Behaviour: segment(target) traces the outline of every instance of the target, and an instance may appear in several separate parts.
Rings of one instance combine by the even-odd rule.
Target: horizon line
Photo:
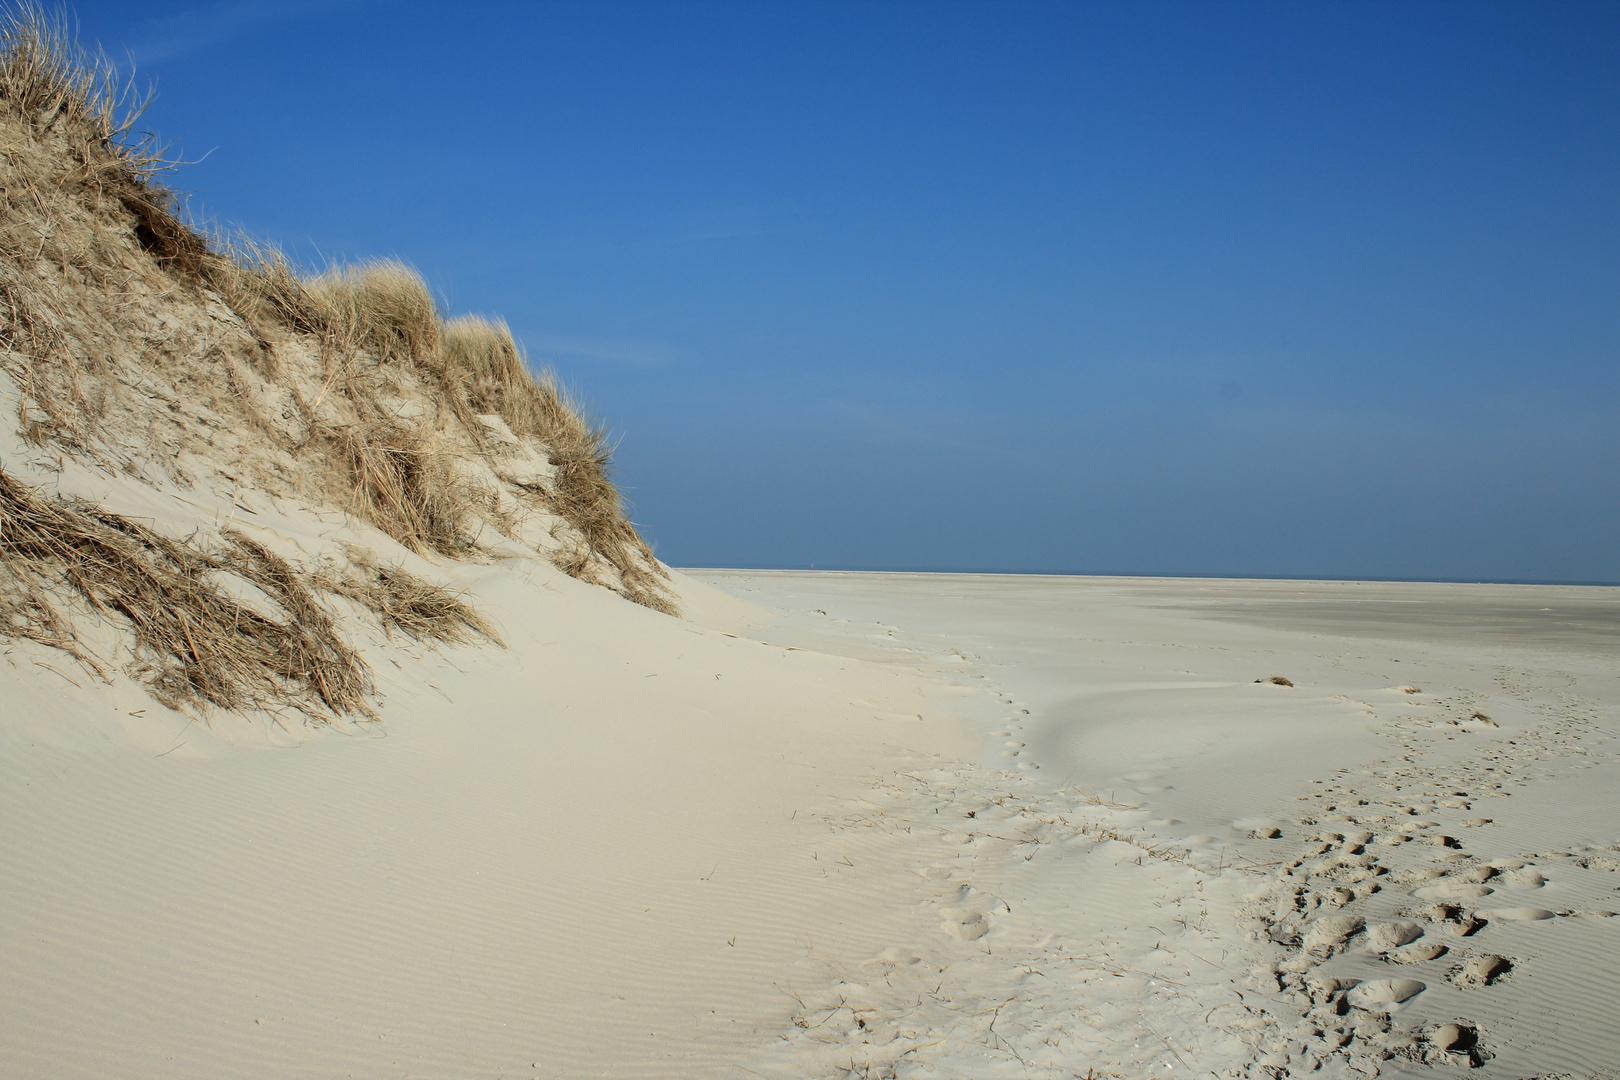
[[[812,573],[878,573],[923,576],[928,575],[1129,578],[1145,579],[1286,581],[1355,584],[1367,583],[1552,586],[1608,588],[1620,587],[1620,580],[1392,577],[1351,577],[1323,575],[1159,572],[1151,573],[1136,572],[980,569],[931,570],[927,569],[896,569],[878,566],[845,566],[785,565],[752,567],[738,566],[681,566],[665,564],[677,571],[709,571],[759,573],[791,572]]]

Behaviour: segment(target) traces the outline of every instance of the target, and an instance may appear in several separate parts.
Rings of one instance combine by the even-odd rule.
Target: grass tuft
[[[379,619],[389,637],[397,630],[414,639],[460,644],[481,638],[504,645],[495,627],[455,593],[416,577],[400,567],[379,565],[369,553],[353,547],[349,549],[351,568],[344,576],[325,576],[318,581],[322,588],[347,598],[373,612]]]
[[[397,541],[421,555],[431,551],[452,556],[466,553],[471,545],[463,525],[477,504],[483,501],[467,482],[457,476],[447,456],[433,452],[430,439],[418,430],[401,424],[383,421],[349,427],[338,438],[353,480],[353,509]]]
[[[159,156],[129,148],[130,134],[152,98],[150,93],[137,94],[132,80],[121,77],[116,65],[102,51],[90,52],[79,44],[63,13],[49,15],[41,5],[26,2],[17,4],[0,19],[0,96],[35,133],[79,127],[105,144],[126,147],[126,156],[137,169],[150,173],[164,166]],[[135,147],[148,148],[151,140],[141,139]]]
[[[466,315],[446,322],[443,337],[448,379],[459,385],[474,413],[500,415],[515,435],[532,438],[544,445],[558,476],[548,500],[553,510],[582,534],[588,551],[569,545],[553,556],[554,563],[572,576],[589,580],[591,551],[600,555],[620,571],[625,597],[666,614],[678,614],[678,609],[661,584],[664,570],[626,517],[622,499],[611,478],[612,444],[606,432],[588,419],[584,410],[550,371],[534,377],[505,322]]]
[[[315,718],[346,714],[370,717],[371,676],[367,665],[338,635],[330,617],[289,564],[239,533],[226,532],[227,549],[209,553],[177,542],[123,517],[83,501],[47,498],[0,469],[0,610],[8,633],[61,647],[85,661],[88,657],[44,595],[65,586],[93,611],[128,625],[136,643],[130,673],[145,682],[154,697],[173,708],[210,705],[225,709],[266,708],[289,703]],[[230,595],[220,583],[230,573],[256,587],[280,613],[276,618]]]
[[[367,348],[385,363],[414,364],[432,369],[440,367],[440,322],[432,295],[418,272],[398,260],[380,260],[342,267],[334,267],[306,282],[303,288],[310,304],[350,349]]]

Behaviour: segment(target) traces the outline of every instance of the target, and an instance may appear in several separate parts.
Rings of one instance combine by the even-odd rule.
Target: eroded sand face
[[[829,996],[803,1013],[819,1040],[839,1031],[844,1057],[917,1075],[1060,1075],[1065,1064],[1136,1075],[1429,1075],[1431,1065],[1480,1066],[1479,1076],[1601,1075],[1620,1055],[1614,1008],[1620,997],[1620,766],[1614,740],[1620,685],[1620,595],[1604,588],[709,572],[705,580],[785,614],[777,636],[945,672],[961,683],[988,687],[1000,711],[981,743],[981,767],[914,781],[957,847],[931,849],[917,872],[940,883],[941,937],[972,942],[876,959],[838,986],[850,1025]],[[930,814],[897,797],[877,815],[885,828],[923,829]]]

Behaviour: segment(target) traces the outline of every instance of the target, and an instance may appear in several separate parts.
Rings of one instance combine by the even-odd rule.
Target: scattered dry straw
[[[9,633],[61,646],[80,656],[65,621],[43,597],[66,586],[96,613],[126,624],[134,635],[136,660],[130,672],[147,683],[155,698],[174,708],[207,704],[228,710],[292,705],[312,716],[354,714],[370,716],[371,675],[363,660],[338,636],[329,616],[290,565],[243,535],[227,532],[228,549],[210,554],[179,543],[126,518],[82,501],[47,498],[0,470],[0,611]],[[245,603],[222,589],[222,578],[229,573],[254,587],[268,603]]]
[[[176,198],[153,178],[173,165],[133,128],[147,101],[105,56],[80,49],[64,21],[28,3],[0,17],[0,117],[7,143],[0,174],[0,365],[17,380],[24,396],[19,418],[26,439],[133,469],[151,462],[185,484],[193,482],[179,450],[200,425],[257,436],[249,456],[296,491],[348,505],[413,551],[472,557],[484,523],[510,533],[514,501],[555,514],[571,527],[553,558],[571,574],[615,588],[636,602],[674,614],[666,573],[630,522],[611,474],[611,441],[548,372],[536,379],[505,324],[472,317],[442,322],[430,289],[415,271],[394,259],[334,268],[305,280],[277,250],[240,236],[206,235],[184,218]],[[495,492],[476,458],[491,453],[478,413],[495,413],[557,468],[547,488]],[[181,429],[159,453],[136,457],[141,427]],[[217,298],[242,318],[246,331],[203,310]]]
[[[456,594],[442,587],[423,581],[398,566],[379,566],[368,553],[352,548],[349,552],[351,569],[342,576],[328,575],[317,581],[321,587],[351,600],[376,614],[390,638],[396,629],[414,639],[453,643],[469,643],[480,637],[504,645],[494,626]]]

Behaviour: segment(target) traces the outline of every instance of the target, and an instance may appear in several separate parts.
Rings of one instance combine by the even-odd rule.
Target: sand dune
[[[551,1075],[707,1075],[729,1053],[784,1025],[791,999],[772,984],[804,956],[878,949],[900,913],[873,899],[810,821],[870,769],[904,769],[922,761],[908,745],[964,746],[921,681],[844,660],[772,648],[641,610],[560,576],[468,575],[458,582],[495,612],[512,649],[429,653],[398,670],[384,641],[366,650],[384,678],[387,722],[346,731],[255,727],[225,716],[202,728],[171,716],[152,726],[153,706],[71,685],[22,648],[10,655],[5,732],[6,998],[13,1006],[0,1051],[12,1075],[374,1075],[397,1067],[408,1075]],[[867,700],[908,708],[906,720],[878,720]]]
[[[609,444],[496,321],[442,317],[425,282],[393,262],[302,278],[272,251],[225,249],[184,222],[147,149],[130,143],[110,71],[27,8],[0,26],[0,127],[6,135],[0,289],[0,422],[0,1076],[65,1078],[450,1077],[1051,1077],[1428,1075],[1430,1066],[1476,1066],[1490,1078],[1613,1076],[1620,926],[1617,605],[1613,589],[668,571],[630,523],[609,475]]]

